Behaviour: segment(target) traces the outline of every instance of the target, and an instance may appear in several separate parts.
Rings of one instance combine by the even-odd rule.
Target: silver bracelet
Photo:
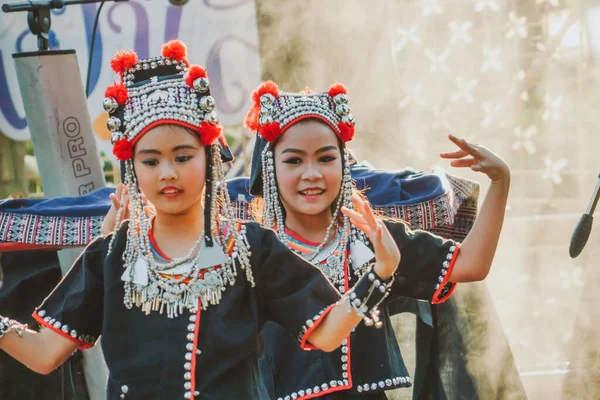
[[[20,338],[22,337],[24,332],[28,327],[26,324],[22,324],[15,320],[9,319],[10,318],[0,316],[0,339],[2,339],[9,331],[14,330]]]

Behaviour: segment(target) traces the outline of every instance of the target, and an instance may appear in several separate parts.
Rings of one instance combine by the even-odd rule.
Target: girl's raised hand
[[[469,142],[464,139],[458,138],[452,135],[448,135],[450,140],[459,147],[459,150],[452,152],[446,152],[440,153],[440,157],[447,159],[452,159],[451,166],[462,168],[469,167],[474,171],[485,173],[492,181],[495,181],[510,177],[510,169],[504,160],[494,153],[482,145],[474,144]]]
[[[130,218],[129,207],[129,201],[128,188],[120,182],[116,187],[116,191],[109,196],[112,202],[111,206],[104,219],[101,230],[102,234],[105,235],[111,233],[115,228],[117,212],[121,207],[121,197],[124,193],[124,208],[120,218],[121,222]],[[142,201],[146,204],[143,208],[144,213],[148,216],[155,215],[154,207],[148,202],[145,195],[141,194]]]
[[[401,255],[397,245],[383,221],[376,217],[368,201],[362,199],[356,195],[352,195],[352,201],[356,210],[351,210],[343,206],[341,210],[349,218],[351,223],[366,234],[374,247],[376,259],[375,271],[382,279],[389,279],[395,272],[401,260]]]

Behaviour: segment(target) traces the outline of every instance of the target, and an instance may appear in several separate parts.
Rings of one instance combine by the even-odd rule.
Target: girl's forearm
[[[344,296],[330,311],[319,325],[309,337],[308,340],[311,344],[323,351],[330,352],[338,348],[344,340],[362,319],[355,311],[349,303],[348,297]]]
[[[15,330],[8,331],[0,340],[0,349],[4,351],[30,369],[41,374],[47,374],[51,372],[63,363],[77,348],[77,344],[63,337],[49,329],[43,328],[40,333],[28,329],[23,331],[20,336]]]
[[[502,229],[510,184],[510,177],[508,173],[505,177],[492,181],[473,226],[470,232],[461,245],[460,252],[450,275],[449,280],[453,282],[467,282],[484,280],[489,273]]]

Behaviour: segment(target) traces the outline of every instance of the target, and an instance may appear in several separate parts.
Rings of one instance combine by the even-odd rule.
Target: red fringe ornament
[[[119,161],[123,161],[130,160],[133,156],[133,147],[131,143],[126,139],[120,139],[114,144],[113,149],[113,153]]]
[[[202,142],[204,146],[210,145],[218,138],[220,137],[222,132],[223,128],[221,124],[211,124],[205,121],[202,121],[199,129],[200,137]]]
[[[347,94],[347,90],[346,88],[343,84],[337,83],[335,84],[334,84],[330,87],[328,92],[329,96],[333,98],[335,96],[339,94]]]
[[[111,67],[115,73],[122,74],[126,71],[135,66],[138,61],[138,55],[133,51],[129,51],[121,50],[116,53],[110,62]]]
[[[186,84],[192,88],[194,88],[194,81],[199,78],[206,78],[207,76],[207,72],[205,68],[199,65],[193,65],[188,69],[186,79]]]
[[[180,61],[185,61],[187,65],[186,56],[187,58],[187,50],[185,45],[181,41],[177,40],[172,40],[162,45],[161,52],[162,56]]]
[[[260,125],[259,121],[260,113],[260,105],[253,103],[246,116],[245,125],[250,131],[255,132],[259,130]]]
[[[355,131],[355,126],[347,123],[342,122],[338,122],[338,127],[340,130],[339,138],[345,143],[349,141],[353,138]]]
[[[245,121],[245,126],[253,132],[259,131],[260,125],[259,119],[260,117],[260,97],[264,94],[269,93],[275,97],[279,97],[279,90],[277,85],[272,81],[263,81],[260,86],[253,91],[251,96],[253,103],[247,114]]]
[[[119,83],[115,83],[114,85],[108,87],[105,92],[105,97],[111,97],[115,99],[119,105],[123,105],[127,102],[128,98],[128,90],[123,84]]]
[[[259,134],[267,141],[270,143],[274,143],[276,139],[280,136],[281,132],[280,126],[279,122],[274,122],[268,123],[260,126],[258,129]]]
[[[278,87],[276,83],[272,81],[263,81],[258,88],[253,91],[252,95],[252,99],[255,105],[257,104],[260,105],[260,97],[264,94],[269,93],[275,97],[279,97],[279,91]]]

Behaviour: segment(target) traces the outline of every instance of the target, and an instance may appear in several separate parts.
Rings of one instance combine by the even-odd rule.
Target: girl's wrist
[[[377,261],[373,267],[374,272],[382,279],[387,281],[387,280],[391,279],[396,269],[394,266],[387,265],[384,263],[378,262]]]

